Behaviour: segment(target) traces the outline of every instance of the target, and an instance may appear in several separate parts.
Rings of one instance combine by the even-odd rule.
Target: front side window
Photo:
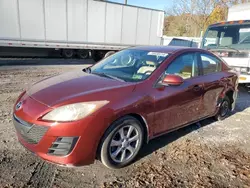
[[[178,75],[182,77],[184,79],[188,79],[192,77],[198,76],[199,74],[199,72],[198,63],[196,59],[196,54],[194,53],[187,53],[189,54],[185,54],[178,57],[172,62],[171,63],[167,68],[165,72],[165,75],[170,74]]]
[[[168,53],[155,52],[143,50],[132,49],[128,49],[116,53],[108,58],[104,59],[92,67],[91,68],[91,73],[101,76],[109,77],[109,78],[122,80],[128,82],[136,82],[144,80],[148,78],[165,60],[169,55]]]
[[[221,70],[222,65],[221,64],[221,60],[218,59],[218,58],[211,55],[205,54],[201,54],[201,58],[202,64],[203,74],[205,75],[217,72],[220,72]]]

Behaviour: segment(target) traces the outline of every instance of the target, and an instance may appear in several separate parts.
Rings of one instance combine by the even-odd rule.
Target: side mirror
[[[166,75],[162,82],[163,85],[168,85],[177,86],[181,85],[184,81],[185,80],[181,77],[177,75]]]

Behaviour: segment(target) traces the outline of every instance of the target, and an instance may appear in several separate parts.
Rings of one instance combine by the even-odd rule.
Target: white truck
[[[76,55],[81,58],[87,58],[91,53],[94,60],[102,58],[108,51],[117,51],[131,46],[144,45],[160,45],[162,41],[164,18],[164,11],[145,8],[104,1],[94,0],[0,0],[0,49],[19,49],[23,51],[25,49],[51,49],[60,50],[63,56],[67,58],[71,58]]]
[[[207,30],[204,35],[202,42],[201,47],[212,51],[223,58],[227,63],[231,67],[240,72],[239,83],[244,84],[248,89],[250,93],[250,3],[245,4],[241,4],[233,6],[229,9],[228,16],[228,20],[225,22],[217,23],[209,26]]]

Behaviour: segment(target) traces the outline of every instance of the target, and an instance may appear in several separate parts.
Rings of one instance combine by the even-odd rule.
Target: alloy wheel
[[[120,129],[116,131],[116,132],[111,140],[109,148],[109,154],[112,160],[116,162],[117,163],[121,163],[129,160],[133,156],[137,149],[138,148],[140,139],[139,132],[136,127],[132,126],[134,125],[129,125],[127,126],[121,127]]]

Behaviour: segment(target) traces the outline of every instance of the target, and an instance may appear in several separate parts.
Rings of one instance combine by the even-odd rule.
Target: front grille
[[[22,120],[14,115],[13,118],[13,122],[16,130],[27,143],[31,144],[35,144],[39,143],[39,142],[47,131],[49,127],[37,125],[28,123],[28,122]]]

